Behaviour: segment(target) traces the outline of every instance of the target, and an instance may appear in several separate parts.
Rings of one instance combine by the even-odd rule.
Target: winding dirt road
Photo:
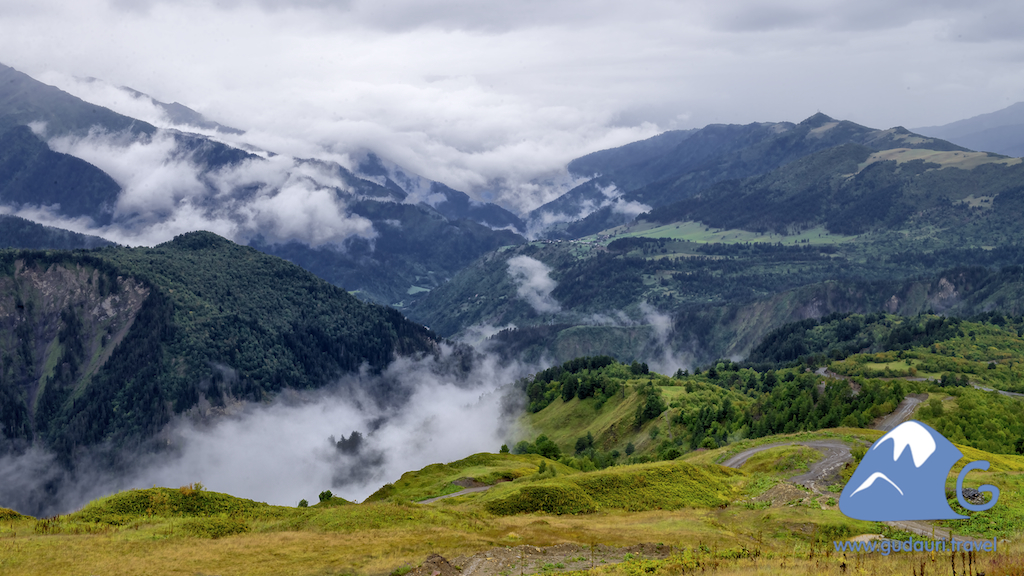
[[[430,504],[445,499],[465,495],[471,493],[486,491],[493,486],[488,485],[484,486],[465,488],[458,492],[423,500],[416,502],[419,504]]]
[[[910,419],[917,406],[924,400],[917,395],[907,395],[900,403],[893,412],[881,419],[882,420],[872,428],[888,432],[892,430],[900,424]]]
[[[825,456],[821,460],[809,464],[808,472],[787,479],[791,482],[802,485],[818,493],[824,493],[827,486],[821,486],[822,482],[837,474],[845,463],[852,461],[852,457],[849,446],[838,440],[822,440],[820,441],[788,442],[774,443],[760,446],[746,450],[735,455],[723,462],[723,466],[734,468],[739,468],[752,456],[757,453],[774,447],[795,445],[806,446],[817,450]]]

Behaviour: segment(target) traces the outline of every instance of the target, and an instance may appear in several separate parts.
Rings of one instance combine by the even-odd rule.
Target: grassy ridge
[[[493,548],[525,544],[544,546],[566,542],[620,546],[659,541],[677,548],[675,555],[664,561],[637,559],[595,570],[595,574],[675,574],[687,566],[717,570],[719,574],[748,573],[756,566],[783,566],[776,574],[804,574],[829,566],[838,574],[838,564],[806,564],[809,555],[821,555],[832,539],[884,531],[879,524],[846,519],[839,512],[804,503],[763,508],[735,505],[747,501],[752,485],[775,477],[805,456],[800,450],[773,450],[753,467],[765,470],[752,474],[709,464],[733,447],[692,453],[697,464],[679,461],[615,467],[598,472],[561,474],[558,464],[535,455],[479,455],[405,474],[391,501],[324,508],[293,508],[268,505],[190,487],[135,490],[97,500],[75,514],[54,519],[37,519],[7,514],[0,523],[0,572],[7,574],[100,573],[107,574],[180,573],[255,574],[380,574],[417,564],[433,552],[451,558]],[[1024,458],[996,455],[961,446],[968,459],[990,459],[994,471],[971,474],[970,483],[992,482],[1004,490],[999,507],[950,524],[955,533],[1016,538],[1024,525],[1024,502],[1018,495],[1024,487]],[[484,492],[448,499],[437,505],[419,505],[400,498],[459,474],[499,477],[512,468],[527,473]],[[815,433],[817,437],[844,438],[877,437],[877,431],[838,429]],[[810,438],[804,435],[764,438],[765,443]],[[546,506],[548,502],[562,503],[562,511]],[[1018,551],[1002,549],[1003,560]],[[545,463],[546,472],[538,475],[539,462]],[[903,566],[895,556],[890,566]]]
[[[650,510],[673,510],[685,507],[714,507],[727,504],[735,495],[734,488],[729,481],[740,473],[717,466],[700,466],[682,462],[660,462],[660,463],[615,467],[595,472],[552,478],[508,491],[499,498],[486,501],[485,508],[493,514],[506,515],[528,512],[544,512],[556,514],[575,514],[595,512],[601,510],[645,511]]]
[[[367,497],[366,502],[375,502],[387,500],[408,501],[417,501],[458,492],[465,487],[453,484],[458,479],[470,479],[482,484],[491,485],[503,481],[510,481],[537,473],[542,462],[548,467],[555,468],[559,474],[571,474],[577,471],[564,465],[548,460],[542,456],[526,454],[522,455],[504,454],[478,453],[458,461],[445,464],[432,464],[418,471],[408,472],[395,482],[387,484],[376,492]]]

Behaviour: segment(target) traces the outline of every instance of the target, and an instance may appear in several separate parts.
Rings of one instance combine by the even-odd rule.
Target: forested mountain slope
[[[235,399],[264,400],[285,388],[314,389],[362,366],[378,371],[398,355],[430,354],[436,350],[437,338],[423,327],[407,321],[397,311],[365,303],[288,262],[230,242],[209,232],[185,234],[155,248],[108,248],[87,252],[1,251],[0,339],[4,342],[3,370],[0,374],[0,422],[5,450],[19,450],[34,440],[55,449],[60,457],[71,462],[79,449],[106,441],[128,447],[154,434],[174,415],[199,404],[218,406]],[[401,393],[399,389],[364,391],[382,400]]]
[[[7,215],[0,215],[0,248],[51,249],[65,250],[97,248],[113,244],[103,238],[75,233],[70,231],[43,225],[15,216]]]
[[[819,113],[797,124],[785,122],[742,125],[711,125],[696,131],[664,134],[646,141],[592,154],[571,162],[568,169],[577,175],[596,177],[532,212],[531,218],[541,218],[543,214],[561,214],[571,217],[581,213],[581,207],[589,206],[592,212],[582,211],[581,220],[559,227],[552,237],[573,238],[590,234],[627,221],[631,212],[626,207],[639,205],[656,208],[691,197],[718,183],[762,175],[812,154],[839,146],[853,144],[875,151],[898,148],[925,149],[954,152],[967,150],[951,143],[914,134],[901,127],[884,130],[869,128],[847,121],[840,121]]]

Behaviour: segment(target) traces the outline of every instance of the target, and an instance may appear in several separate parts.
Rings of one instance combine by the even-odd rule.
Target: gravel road
[[[726,467],[739,468],[754,454],[774,447],[795,445],[806,446],[820,451],[824,456],[821,460],[811,463],[807,472],[787,479],[791,482],[802,485],[816,492],[823,493],[827,487],[820,484],[838,473],[839,469],[846,463],[852,461],[851,449],[844,442],[837,440],[822,440],[818,441],[790,442],[773,443],[752,448],[739,453],[731,457],[721,464]]]

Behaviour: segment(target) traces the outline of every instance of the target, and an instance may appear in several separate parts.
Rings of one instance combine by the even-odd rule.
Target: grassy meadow
[[[764,499],[788,477],[816,458],[803,447],[779,447],[759,454],[737,471],[714,463],[758,443],[746,440],[737,446],[692,452],[679,460],[613,467],[593,472],[579,472],[537,455],[483,454],[409,473],[362,504],[316,505],[304,508],[272,506],[192,486],[126,491],[95,501],[73,514],[41,520],[0,508],[0,574],[353,574],[403,574],[435,552],[449,559],[495,549],[572,543],[586,547],[653,543],[673,547],[665,559],[626,553],[621,558],[605,556],[590,573],[629,576],[710,572],[724,574],[904,574],[924,563],[927,574],[947,574],[949,554],[836,554],[831,541],[866,534],[905,535],[878,523],[849,520],[830,504],[798,487],[789,488],[802,496],[783,502]],[[1001,538],[999,553],[978,553],[978,573],[1009,575],[1024,557],[1018,538],[1024,523],[1024,500],[1020,496],[1024,458],[991,454],[962,446],[969,459],[989,458],[994,468],[971,478],[1003,487],[1000,506],[967,520],[947,523],[954,533]],[[446,490],[448,483],[467,476],[496,481],[492,489],[422,505],[412,500]],[[760,443],[837,437],[855,442],[878,436],[872,431],[841,429],[759,439]]]

